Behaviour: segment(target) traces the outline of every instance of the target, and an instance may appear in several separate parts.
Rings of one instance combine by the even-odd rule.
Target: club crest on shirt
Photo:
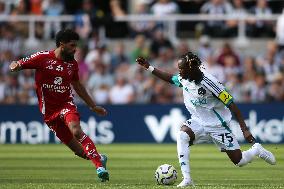
[[[203,96],[204,95],[206,94],[206,90],[202,87],[201,86],[198,90],[198,94]]]

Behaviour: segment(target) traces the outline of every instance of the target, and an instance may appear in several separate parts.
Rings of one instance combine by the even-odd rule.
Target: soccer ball
[[[175,168],[171,165],[167,164],[162,164],[164,165],[160,165],[155,172],[155,178],[157,182],[157,184],[162,185],[173,185],[177,178],[177,172]]]

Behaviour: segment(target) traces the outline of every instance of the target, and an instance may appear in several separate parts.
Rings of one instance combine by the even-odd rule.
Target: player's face
[[[70,40],[72,41],[65,43],[61,43],[62,48],[61,52],[62,54],[62,58],[66,60],[67,61],[73,60],[74,59],[74,55],[76,51],[77,43],[78,42],[74,40]]]
[[[183,59],[179,59],[178,62],[178,67],[180,76],[184,79],[188,79],[189,78],[189,74],[190,70],[189,69],[189,65],[186,63],[185,62]]]

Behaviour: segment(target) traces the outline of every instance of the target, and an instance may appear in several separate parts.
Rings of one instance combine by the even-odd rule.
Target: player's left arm
[[[221,101],[225,106],[229,108],[231,112],[236,118],[239,124],[245,138],[249,143],[254,143],[255,141],[254,137],[252,135],[246,125],[241,112],[237,106],[233,101],[233,97],[232,96],[220,82],[214,77],[210,75],[204,75],[204,77],[202,81],[202,84],[208,88],[213,94],[213,95]]]
[[[85,103],[89,106],[90,110],[98,114],[99,115],[104,116],[108,113],[107,112],[103,107],[99,106],[97,106],[88,93],[85,87],[81,84],[79,80],[73,80],[71,83],[73,87],[73,88],[80,97]]]
[[[228,106],[228,107],[233,115],[235,116],[238,122],[243,133],[245,139],[250,143],[255,143],[255,138],[254,138],[246,125],[246,124],[243,117],[241,112],[237,106],[234,102],[231,102]]]

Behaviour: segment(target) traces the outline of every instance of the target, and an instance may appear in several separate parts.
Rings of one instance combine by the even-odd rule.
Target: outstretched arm
[[[21,70],[21,66],[20,62],[16,61],[12,61],[12,62],[9,66],[10,71],[12,72],[16,72]]]
[[[95,103],[87,92],[85,88],[80,82],[79,80],[72,82],[72,85],[77,94],[79,95],[81,99],[83,99],[85,103],[89,106],[90,110],[98,114],[99,115],[104,116],[108,113],[107,112],[103,107],[98,106],[97,107]]]
[[[247,142],[251,143],[255,143],[255,139],[250,132],[246,125],[242,115],[241,112],[237,106],[234,102],[231,102],[229,106],[228,106],[230,110],[235,116],[236,118],[239,123],[241,129],[243,133],[244,137],[247,141]]]
[[[147,70],[149,70],[153,73],[152,74],[163,80],[172,84],[173,84],[173,83],[172,79],[173,75],[162,71],[158,69],[151,66],[150,65],[148,61],[142,57],[138,57],[136,60],[136,61],[139,65],[143,67]]]

